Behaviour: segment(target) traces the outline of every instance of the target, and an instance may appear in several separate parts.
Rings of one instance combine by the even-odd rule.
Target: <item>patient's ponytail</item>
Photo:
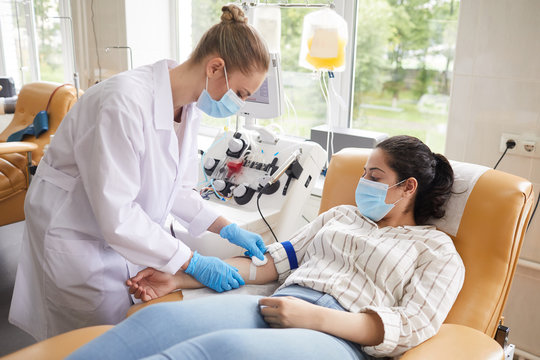
[[[430,217],[437,218],[442,218],[445,214],[444,206],[451,195],[451,191],[454,180],[454,175],[452,167],[445,156],[441,154],[433,154],[436,164],[435,176],[429,187],[429,189],[426,193],[426,199],[420,199],[428,206],[422,206],[422,204],[418,202],[418,196],[417,194],[415,209],[418,207],[418,211],[421,212],[421,207],[426,208],[426,212],[422,214],[422,219],[426,220]]]
[[[414,215],[415,221],[419,224],[424,224],[430,218],[440,218],[444,216],[445,212],[444,206],[450,197],[454,179],[454,174],[451,166],[445,156],[432,153],[428,146],[424,144],[421,140],[410,136],[402,135],[389,138],[378,144],[376,147],[381,149],[388,155],[387,159],[390,167],[398,174],[398,182],[413,177],[417,180],[418,186],[414,206]]]

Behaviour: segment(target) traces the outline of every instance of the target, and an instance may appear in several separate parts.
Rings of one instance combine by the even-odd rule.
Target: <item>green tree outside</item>
[[[459,4],[459,0],[358,0],[357,53],[355,68],[353,127],[389,133],[389,135],[408,134],[421,138],[436,152],[444,152],[450,90],[450,83],[454,54]]]
[[[59,2],[56,0],[34,0],[35,21],[37,34],[39,63],[40,68],[41,80],[64,83],[63,56],[60,28],[60,19],[51,18],[58,15]]]

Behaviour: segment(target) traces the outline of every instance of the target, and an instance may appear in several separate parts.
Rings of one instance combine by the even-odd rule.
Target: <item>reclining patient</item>
[[[414,137],[396,136],[379,143],[370,156],[356,190],[356,206],[342,205],[321,214],[311,223],[302,228],[286,242],[268,245],[267,264],[257,268],[255,279],[246,283],[261,284],[277,280],[282,284],[272,296],[236,295],[214,296],[178,302],[162,303],[146,307],[72,354],[70,359],[125,359],[130,358],[177,359],[369,359],[373,357],[396,356],[434,336],[449,312],[463,284],[465,268],[449,236],[424,223],[430,218],[441,218],[444,214],[444,205],[450,196],[454,178],[452,168],[444,156],[432,153],[426,145]],[[183,271],[171,276],[148,267],[127,282],[133,294],[146,301],[176,290],[203,286]],[[250,276],[251,258],[238,257],[226,260],[238,269],[244,280]]]

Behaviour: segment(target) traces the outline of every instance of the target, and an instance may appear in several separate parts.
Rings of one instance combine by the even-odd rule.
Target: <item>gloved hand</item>
[[[186,273],[193,276],[197,280],[204,285],[218,292],[227,291],[245,284],[244,280],[238,272],[238,269],[235,268],[216,257],[202,256],[195,251],[185,272]]]
[[[241,228],[237,224],[233,223],[222,228],[220,232],[220,236],[228,240],[232,243],[242,247],[248,251],[245,254],[248,256],[255,256],[261,260],[265,258],[263,254],[267,251],[261,236],[259,235]]]

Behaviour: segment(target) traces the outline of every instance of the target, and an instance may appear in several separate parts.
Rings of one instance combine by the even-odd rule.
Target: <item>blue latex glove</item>
[[[261,236],[255,233],[246,230],[241,228],[237,224],[233,223],[222,228],[220,232],[220,236],[226,239],[230,242],[234,244],[243,247],[248,251],[245,254],[248,256],[255,256],[261,260],[264,260],[264,254],[267,250],[265,246]]]
[[[218,292],[227,291],[245,284],[244,280],[238,272],[238,269],[235,268],[216,257],[202,256],[195,251],[191,260],[185,272],[186,273],[192,276],[204,285]]]

